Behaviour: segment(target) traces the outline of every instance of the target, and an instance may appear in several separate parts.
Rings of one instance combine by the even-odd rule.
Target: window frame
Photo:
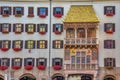
[[[47,32],[48,25],[46,24],[37,24],[37,32],[38,32],[43,35],[44,34]],[[43,31],[41,31],[41,27],[42,29]],[[43,29],[43,28],[44,28],[45,29]]]
[[[104,6],[104,14],[107,16],[111,16],[115,15],[115,6]],[[110,8],[113,10],[108,10]],[[111,13],[111,11],[112,11],[112,12]]]
[[[63,24],[57,23],[55,24],[53,24],[53,32],[56,34],[61,34],[62,31],[63,33]]]
[[[104,58],[104,66],[107,67],[116,67],[116,59],[114,58]]]
[[[15,15],[15,17],[22,17],[24,14],[24,7],[13,7],[13,15]],[[19,8],[20,8],[20,10],[15,10]],[[18,11],[20,11],[19,13],[18,15]]]
[[[62,58],[53,58],[52,61],[52,65],[55,66],[61,66],[61,68],[63,64],[61,63],[63,63],[62,60],[63,62]],[[56,61],[57,60],[59,61]],[[57,65],[57,63],[58,63],[58,64]]]
[[[25,31],[29,34],[34,34],[32,33],[36,32],[36,24],[30,23],[29,24],[25,24]],[[30,28],[32,29],[29,29]],[[29,32],[29,30],[30,30],[30,31]]]
[[[11,45],[11,41],[9,40],[1,40],[1,50],[4,51],[8,51],[10,49]]]
[[[23,41],[21,40],[13,40],[12,48],[16,51],[20,51],[23,47]],[[16,48],[16,46],[17,46],[17,47]]]
[[[62,49],[63,47],[63,40],[53,40],[53,48],[56,49]],[[56,44],[56,42],[57,42],[57,43]]]
[[[104,26],[104,31],[109,34],[113,34],[111,33],[115,32],[115,23],[105,23]],[[109,28],[109,29],[108,30],[108,28]]]
[[[37,49],[46,49],[48,45],[47,44],[47,40],[38,40],[37,43]]]
[[[1,58],[0,61],[0,66],[6,66],[9,67],[10,63],[10,59],[8,58]],[[7,60],[5,62],[2,60]],[[2,61],[3,61],[3,62],[2,63]],[[4,64],[5,65],[3,65],[3,64]]]
[[[115,49],[115,40],[104,40],[104,48],[107,49]]]
[[[1,9],[1,15],[4,17],[9,17],[10,14],[11,16],[11,7],[7,6],[2,6]],[[9,13],[5,12],[4,8],[8,8],[9,9],[5,11],[9,11],[7,12]]]
[[[12,66],[22,66],[22,58],[12,58]]]
[[[34,17],[34,7],[28,7],[28,17]]]
[[[34,66],[34,58],[24,58],[24,66],[29,66],[27,65],[31,66]],[[28,63],[31,62],[31,64]]]
[[[45,18],[48,14],[48,7],[38,7],[37,10],[37,15],[42,18]],[[41,9],[46,9],[44,11],[46,12],[42,12],[45,14],[41,14]]]
[[[64,8],[62,7],[53,7],[53,15],[58,18],[61,18],[64,14]],[[62,9],[59,11],[59,15],[56,10],[57,8]]]
[[[25,43],[25,49],[35,49],[36,42],[34,41],[36,40],[26,40]],[[30,47],[28,47],[28,44],[30,44]],[[30,41],[30,42],[29,43],[29,41]]]
[[[11,24],[7,23],[2,23],[1,26],[1,32],[3,33],[7,33],[11,32]],[[6,26],[5,27],[5,25],[6,25]]]
[[[24,28],[22,23],[17,23],[13,24],[13,31],[17,34],[19,34],[24,31]]]

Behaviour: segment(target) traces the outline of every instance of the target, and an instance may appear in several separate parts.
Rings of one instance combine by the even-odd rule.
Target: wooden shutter
[[[104,15],[106,15],[107,10],[107,6],[105,6],[104,9]]]
[[[106,44],[107,40],[104,40],[104,48],[107,48]]]
[[[34,61],[35,61],[33,57],[32,59],[32,64],[34,67]]]
[[[1,7],[1,15],[3,15],[3,7]]]
[[[11,46],[11,41],[9,39],[8,44],[8,48],[12,47]]]
[[[11,7],[9,7],[9,15],[11,15]]]
[[[56,24],[53,24],[53,32],[57,31],[55,30],[56,28]]]
[[[34,32],[36,32],[36,24],[32,24],[34,25]]]
[[[40,8],[38,6],[37,10],[37,14],[39,17],[40,12]]]
[[[28,41],[25,41],[25,49],[28,49]]]
[[[13,24],[13,32],[17,31],[16,30],[16,24]]]
[[[20,40],[21,45],[20,43],[21,50],[23,47],[23,40]]]
[[[65,8],[61,7],[62,13],[63,16],[64,14],[64,9]]]
[[[45,24],[45,30],[47,33],[48,28],[47,30],[48,27],[48,24]]]
[[[14,64],[15,58],[12,58],[12,66],[14,66]]]
[[[47,48],[47,40],[45,40],[45,48]]]
[[[115,23],[113,23],[113,32],[115,32]]]
[[[21,32],[25,31],[24,30],[24,24],[21,24]]]
[[[40,32],[40,28],[39,30],[40,24],[37,24],[37,32]]]
[[[7,66],[10,66],[10,58],[6,58],[7,60]]]
[[[15,11],[16,7],[13,7],[13,15],[15,15],[16,11],[16,9]]]
[[[12,48],[16,47],[15,46],[15,41],[16,40],[12,41]]]
[[[22,58],[20,58],[20,66],[22,66]]]
[[[113,14],[115,14],[115,6],[111,7],[113,8]]]
[[[116,61],[114,57],[113,60],[113,67],[116,67]]]
[[[56,9],[54,6],[53,11],[53,15],[55,15]]]
[[[36,58],[36,66],[38,66],[38,62],[39,58]]]
[[[54,49],[55,47],[55,40],[53,40],[53,45],[52,45]]]
[[[63,24],[61,24],[61,32],[63,32]]]
[[[63,59],[61,58],[60,58],[60,63],[61,67],[63,63]]]
[[[63,41],[61,39],[60,44],[60,48],[63,48]]]
[[[24,58],[24,66],[28,65],[27,64],[27,58]]]
[[[53,58],[52,61],[52,66],[56,65],[55,64],[55,58]]]
[[[24,15],[24,7],[20,7],[22,8],[22,15]]]
[[[9,32],[11,32],[11,24],[7,24],[9,25]]]
[[[45,66],[47,66],[47,58],[43,58],[45,59]]]
[[[38,39],[37,44],[37,49],[41,48],[40,47],[40,41]]]
[[[33,43],[33,49],[34,49],[36,44],[34,40]]]
[[[25,32],[28,32],[28,24],[25,24]]]
[[[107,66],[107,58],[104,58],[104,66]]]
[[[113,40],[113,48],[115,48],[115,40]]]

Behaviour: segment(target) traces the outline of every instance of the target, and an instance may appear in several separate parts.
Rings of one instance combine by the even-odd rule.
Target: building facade
[[[15,0],[3,1],[1,0],[0,3],[0,59],[0,80],[58,80],[120,80],[120,69],[119,56],[120,58],[119,51],[120,53],[119,46],[119,33],[120,27],[119,29],[120,21],[119,23],[120,5],[120,1],[114,0],[116,1],[108,0],[103,1],[101,0],[50,0],[52,1],[46,0],[34,0],[36,1],[28,0],[23,0],[13,1]]]

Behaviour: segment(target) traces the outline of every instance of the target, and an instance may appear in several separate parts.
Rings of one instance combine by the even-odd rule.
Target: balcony
[[[94,45],[98,44],[98,39],[96,38],[76,38],[78,39],[72,38],[74,39],[70,38],[66,38],[64,43],[67,45]]]

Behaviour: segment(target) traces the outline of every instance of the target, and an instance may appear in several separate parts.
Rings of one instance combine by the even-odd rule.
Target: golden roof
[[[63,21],[64,22],[99,22],[99,20],[95,13],[95,12],[92,5],[83,5],[77,6],[79,5],[73,5],[75,6],[71,6],[70,10],[68,11],[67,15]]]

